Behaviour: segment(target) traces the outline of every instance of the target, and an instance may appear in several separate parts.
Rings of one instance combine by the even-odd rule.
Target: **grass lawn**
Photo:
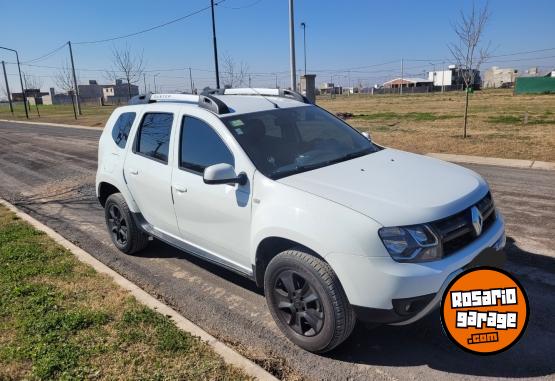
[[[15,105],[13,117],[10,111],[8,104],[0,104],[0,119],[19,120],[27,120],[37,122],[72,124],[97,127],[103,127],[111,113],[115,108],[115,106],[97,106],[83,105],[82,109],[83,115],[79,116],[76,120],[74,114],[72,105],[39,105],[37,110],[36,106],[31,106],[29,112],[29,119],[26,119],[24,109],[22,103]]]
[[[53,242],[50,238],[21,221],[12,213],[0,205],[0,380],[19,379],[87,379],[114,380],[118,379],[171,380],[241,380],[249,378],[240,371],[229,366],[204,343],[198,339],[177,329],[168,318],[141,305],[106,277],[80,262],[70,253]]]
[[[333,99],[324,96],[317,98],[317,104],[334,113],[350,113],[354,115],[347,122],[363,131],[369,131],[373,139],[380,144],[413,152],[426,153],[430,152],[464,154],[508,158],[555,161],[555,95],[513,95],[511,89],[477,91],[470,95],[468,138],[462,139],[464,92],[452,92],[428,94],[384,95],[363,95],[337,96]],[[31,120],[97,126],[104,126],[114,106],[83,106],[83,115],[74,120],[72,105],[59,106],[38,106],[42,117],[38,118],[34,105],[31,110]],[[22,106],[16,110],[15,117],[11,116],[7,105],[0,106],[0,119],[25,119]]]
[[[337,96],[333,99],[321,96],[316,100],[319,105],[334,113],[350,113],[354,116],[346,121],[363,131],[368,131],[376,142],[388,146],[419,153],[438,152],[509,158],[555,161],[555,95],[513,95],[510,89],[504,90],[482,90],[470,95],[468,132],[469,137],[462,139],[464,100],[464,92],[453,92],[428,94],[386,95],[363,95]]]

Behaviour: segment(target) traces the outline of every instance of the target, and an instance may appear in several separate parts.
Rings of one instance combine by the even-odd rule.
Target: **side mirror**
[[[371,140],[370,136],[368,132],[361,132],[363,136],[367,138],[369,140]]]
[[[230,164],[224,163],[219,163],[205,168],[203,175],[203,180],[205,184],[234,184],[245,185],[247,182],[247,177],[245,173],[236,174],[234,168]]]

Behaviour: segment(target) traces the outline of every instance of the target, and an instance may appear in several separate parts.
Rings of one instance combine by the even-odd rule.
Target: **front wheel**
[[[108,231],[115,246],[121,251],[127,254],[132,254],[138,252],[143,249],[148,245],[148,237],[135,223],[124,197],[121,193],[116,193],[109,196],[105,204],[105,218]]]
[[[273,317],[281,331],[293,342],[304,349],[312,352],[323,353],[331,350],[348,338],[354,327],[356,318],[353,310],[336,275],[328,263],[317,257],[300,249],[282,252],[272,259],[265,272],[264,286],[267,303]]]

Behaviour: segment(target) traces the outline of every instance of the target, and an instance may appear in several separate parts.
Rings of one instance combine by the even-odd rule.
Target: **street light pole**
[[[214,0],[211,0],[211,11],[212,21],[213,43],[214,56],[215,64],[216,86],[216,88],[220,89],[219,69],[218,58],[217,47],[216,32],[215,23],[214,4]]]
[[[78,85],[77,82],[75,68],[73,55],[71,41],[68,41],[69,50],[70,54],[70,58],[72,67],[72,73],[74,85],[74,92],[75,96],[79,115],[82,115],[81,105],[79,97]]]
[[[306,77],[307,71],[307,66],[306,61],[307,57],[306,50],[306,23],[302,21],[301,26],[303,29],[303,39],[304,57],[304,74]]]
[[[290,60],[291,82],[291,90],[296,91],[296,72],[295,51],[295,47],[294,24],[294,7],[293,0],[289,0],[289,14],[290,20],[289,24],[290,30]]]
[[[161,73],[158,73],[153,75],[154,83],[154,93],[157,93],[156,77],[157,76]]]
[[[20,68],[20,63],[17,51],[13,49],[0,46],[0,49],[2,49],[14,52],[16,54],[16,58],[18,69],[20,81],[21,88],[22,90],[22,94],[26,118],[29,119],[29,116],[27,106],[27,102],[25,92],[25,88],[24,88],[22,76]]]
[[[11,98],[10,90],[5,67],[5,63],[6,62],[2,61],[2,65],[5,82],[7,95],[9,103],[10,109],[11,114],[13,115],[14,113],[13,106]]]

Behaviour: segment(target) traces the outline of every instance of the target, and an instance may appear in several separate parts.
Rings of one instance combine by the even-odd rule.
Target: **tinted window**
[[[198,119],[191,117],[184,117],[182,124],[181,142],[180,151],[180,166],[198,172],[203,172],[205,168],[211,165],[222,163],[227,163],[234,166],[234,158],[232,154],[216,132],[206,123]]]
[[[112,137],[115,143],[121,148],[125,148],[126,144],[129,134],[130,130],[135,119],[136,114],[133,112],[127,112],[121,114],[116,121],[112,130]]]
[[[136,152],[140,153],[147,156],[167,163],[168,159],[169,142],[173,118],[173,114],[163,113],[147,113],[143,119],[139,131]]]
[[[379,148],[357,131],[336,117],[317,107],[303,106],[301,107],[277,109],[222,118],[228,128],[258,169],[265,175],[275,179],[345,161],[376,152]]]

